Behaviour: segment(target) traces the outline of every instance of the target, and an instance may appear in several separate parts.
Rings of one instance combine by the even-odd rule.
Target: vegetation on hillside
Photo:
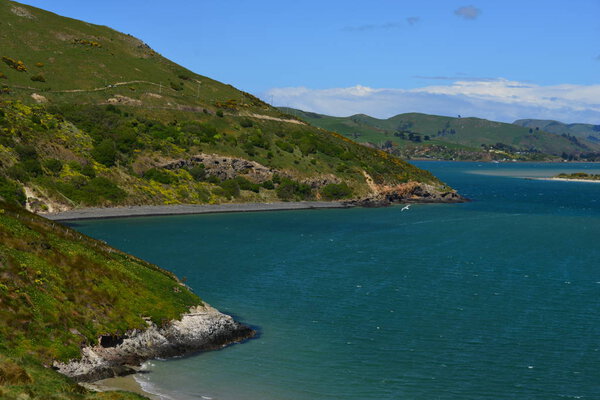
[[[0,189],[10,200],[23,204],[23,189],[27,194],[29,208],[41,211],[87,206],[264,201],[332,198],[331,188],[322,191],[327,184],[345,185],[333,198],[361,197],[373,191],[368,182],[394,184],[410,181],[428,182],[443,188],[442,183],[429,174],[382,152],[360,146],[342,136],[301,123],[249,94],[192,72],[162,57],[138,39],[104,27],[66,18],[14,2],[0,2],[0,15],[4,26],[0,41],[2,83],[5,87],[0,99]],[[197,154],[214,154],[256,162],[273,172],[267,179],[256,179],[251,176],[218,176],[200,163],[179,168],[164,167],[178,160],[188,160]]]
[[[51,365],[54,360],[67,360],[79,357],[81,344],[96,344],[100,336],[126,333],[129,329],[146,327],[145,317],[159,325],[178,317],[192,306],[202,302],[170,273],[129,255],[125,254],[62,225],[34,215],[17,206],[0,201],[0,322],[0,399],[116,399],[137,398],[133,395],[113,396],[89,395],[84,390],[45,366]]]
[[[430,158],[454,160],[527,160],[578,159],[600,159],[600,145],[592,141],[564,133],[560,134],[549,133],[538,127],[525,127],[475,118],[456,118],[414,113],[402,114],[383,120],[360,114],[347,117],[335,117],[286,108],[280,110],[319,127],[337,132],[352,139],[406,158]]]
[[[438,182],[433,176],[382,152],[360,146],[351,141],[308,126],[230,115],[221,117],[208,113],[200,113],[195,119],[163,121],[148,118],[124,106],[104,105],[75,105],[31,106],[18,102],[0,101],[0,191],[5,199],[24,204],[23,187],[28,188],[31,198],[30,207],[46,212],[47,204],[61,204],[67,207],[149,204],[202,203],[254,200],[305,200],[331,197],[328,189],[323,193],[326,184],[345,182],[346,189],[334,197],[338,199],[367,193],[363,170],[378,183],[399,183],[411,180]],[[170,161],[190,158],[198,153],[219,154],[242,159],[251,159],[274,171],[270,178],[255,182],[242,175],[229,179],[221,179],[208,173],[202,163],[174,169],[164,168]],[[320,187],[309,184],[314,177],[331,177],[339,182],[326,182]]]

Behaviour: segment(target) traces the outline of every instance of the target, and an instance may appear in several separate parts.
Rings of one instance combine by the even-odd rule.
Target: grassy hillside
[[[147,204],[202,203],[353,198],[371,194],[374,184],[391,185],[412,181],[426,182],[444,188],[443,184],[430,174],[382,152],[360,146],[344,137],[306,124],[284,114],[251,95],[187,70],[161,56],[137,39],[108,28],[70,19],[10,1],[1,1],[0,6],[0,83],[4,88],[0,97],[0,189],[22,204],[27,197],[29,208],[40,211],[65,209],[83,206],[103,206]],[[249,160],[260,164],[228,176],[198,161],[196,156],[213,154],[234,158],[233,164]],[[267,172],[257,177],[255,168]]]
[[[334,117],[297,110],[282,108],[281,110],[319,127],[335,131],[360,142],[367,142],[409,156],[430,156],[440,158],[462,159],[460,158],[487,159],[513,158],[520,159],[551,159],[566,153],[570,155],[600,151],[600,146],[590,141],[556,135],[542,130],[475,118],[456,118],[415,113],[402,114],[383,120],[360,114],[347,117]]]
[[[200,304],[201,300],[178,282],[172,274],[155,266],[113,249],[103,243],[87,237],[73,230],[30,213],[18,207],[0,201],[0,399],[119,399],[138,398],[132,395],[88,395],[80,387],[43,365],[51,365],[53,360],[66,360],[79,357],[81,344],[95,344],[101,335],[123,333],[127,330],[147,326],[143,317],[148,317],[157,324],[176,318],[188,310],[190,306]]]
[[[574,136],[580,139],[584,139],[596,143],[600,143],[600,125],[587,124],[581,123],[566,124],[558,121],[549,120],[527,119],[514,121],[513,124],[533,129],[538,129],[559,135],[569,135]]]

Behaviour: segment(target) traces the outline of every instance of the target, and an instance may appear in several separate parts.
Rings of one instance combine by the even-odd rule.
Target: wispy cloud
[[[398,29],[403,27],[407,25],[412,26],[416,25],[420,21],[420,17],[416,16],[405,18],[405,22],[401,22],[395,21],[378,24],[368,24],[349,26],[342,28],[343,31],[354,32],[362,32],[378,30],[385,30]]]
[[[353,87],[325,89],[311,89],[303,87],[270,89],[265,95],[266,99],[273,96],[276,105],[285,105],[309,111],[339,116],[344,116],[361,113],[383,118],[406,112],[418,112],[453,116],[459,114],[465,116],[472,116],[507,122],[511,122],[517,119],[528,118],[554,119],[566,122],[583,122],[600,124],[600,85],[579,85],[565,84],[549,86],[542,86],[504,79],[494,80],[470,81],[464,80],[445,85],[428,86],[408,90],[404,89],[372,88],[358,85]]]
[[[416,75],[412,77],[415,78],[425,80],[435,80],[458,81],[495,81],[499,78],[479,77],[472,77],[464,75],[446,76],[430,76]]]
[[[482,11],[478,8],[472,5],[467,5],[469,6],[463,6],[455,10],[454,13],[457,16],[464,18],[464,19],[473,20],[479,17],[480,16]]]
[[[400,28],[404,24],[397,22],[389,22],[382,24],[368,24],[353,26],[347,26],[342,29],[345,31],[356,32],[360,32],[376,30],[383,30],[396,29]]]
[[[416,16],[412,16],[414,17],[410,17],[406,18],[407,23],[412,26],[418,24],[416,23],[420,22],[420,17]]]

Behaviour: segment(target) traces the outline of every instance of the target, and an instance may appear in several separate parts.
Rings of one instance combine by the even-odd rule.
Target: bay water
[[[400,206],[372,209],[343,209],[137,218],[73,222],[72,227],[178,274],[208,303],[259,330],[259,337],[221,350],[173,360],[153,360],[144,366],[150,372],[136,377],[146,389],[169,399],[259,400],[420,399],[600,399],[600,183],[559,182],[523,179],[580,171],[600,173],[599,164],[502,164],[435,162],[416,162],[474,201],[465,204],[443,205],[414,205],[404,212]]]

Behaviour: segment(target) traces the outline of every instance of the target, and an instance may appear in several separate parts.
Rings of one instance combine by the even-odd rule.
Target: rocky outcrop
[[[88,382],[136,372],[136,368],[143,362],[150,359],[179,356],[199,351],[218,349],[232,343],[238,342],[251,337],[255,335],[255,331],[248,327],[237,322],[230,316],[221,313],[208,305],[204,304],[193,308],[178,320],[172,321],[161,328],[149,321],[147,329],[141,330],[133,330],[122,336],[102,336],[96,346],[83,348],[81,359],[65,362],[55,362],[53,367],[61,373],[80,382]]]
[[[232,179],[241,175],[256,183],[261,183],[271,179],[273,175],[276,171],[256,162],[243,159],[223,156],[212,154],[200,154],[187,159],[182,159],[169,162],[160,166],[163,168],[173,170],[192,167],[196,165],[203,164],[207,175],[216,177],[221,180]]]
[[[313,189],[317,189],[330,184],[338,184],[342,182],[342,180],[334,175],[329,174],[327,175],[322,175],[314,177],[303,179],[301,182],[308,185]]]
[[[459,195],[456,191],[449,189],[444,189],[430,184],[415,182],[409,182],[393,186],[382,186],[377,189],[374,194],[361,199],[353,200],[347,203],[353,205],[367,207],[378,207],[390,205],[396,203],[461,203],[469,200]]]

